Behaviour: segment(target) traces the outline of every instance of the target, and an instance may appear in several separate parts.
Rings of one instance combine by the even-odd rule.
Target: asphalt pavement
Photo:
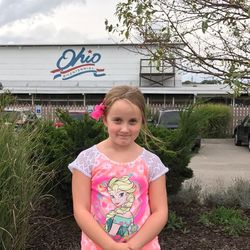
[[[202,185],[203,189],[211,188],[212,189],[219,185],[226,187],[232,184],[235,178],[239,178],[250,181],[250,153],[247,146],[235,146],[232,138],[228,139],[203,139],[201,145],[199,152],[192,158],[190,164],[189,162],[189,167],[193,170],[194,176],[193,178],[199,181]],[[193,180],[191,178],[188,182]]]

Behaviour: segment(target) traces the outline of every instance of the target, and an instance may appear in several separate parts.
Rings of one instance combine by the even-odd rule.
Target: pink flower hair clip
[[[100,105],[95,105],[94,109],[91,113],[90,115],[91,117],[92,118],[98,121],[103,115],[105,110],[105,105],[102,103],[98,104]]]

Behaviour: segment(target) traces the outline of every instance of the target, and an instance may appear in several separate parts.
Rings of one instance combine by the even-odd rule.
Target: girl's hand
[[[114,244],[111,244],[113,245],[106,248],[104,246],[103,250],[131,250],[131,249],[128,244],[129,243],[122,243],[114,242]]]
[[[130,243],[132,242],[128,242],[129,250],[139,250],[141,249],[133,244]]]

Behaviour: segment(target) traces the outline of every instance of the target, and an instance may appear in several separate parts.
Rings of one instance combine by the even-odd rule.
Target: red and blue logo
[[[79,75],[91,73],[94,77],[98,77],[105,76],[104,70],[105,69],[96,67],[96,63],[100,62],[101,56],[99,53],[93,53],[91,49],[86,52],[84,47],[83,47],[78,54],[72,49],[68,49],[63,52],[61,56],[58,60],[56,64],[57,68],[49,72],[55,75],[54,76],[53,79],[61,78],[63,80],[67,80],[75,77]]]

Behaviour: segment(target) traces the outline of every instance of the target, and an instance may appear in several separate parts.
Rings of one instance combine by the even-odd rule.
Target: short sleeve
[[[92,170],[95,160],[97,152],[94,147],[92,147],[90,148],[85,150],[80,153],[75,160],[68,165],[68,167],[71,172],[75,169],[81,172],[88,177],[91,177],[91,174]]]
[[[158,156],[146,150],[146,152],[143,158],[148,166],[149,170],[149,182],[156,180],[156,179],[165,174],[169,171],[168,167],[165,166],[162,162]]]

